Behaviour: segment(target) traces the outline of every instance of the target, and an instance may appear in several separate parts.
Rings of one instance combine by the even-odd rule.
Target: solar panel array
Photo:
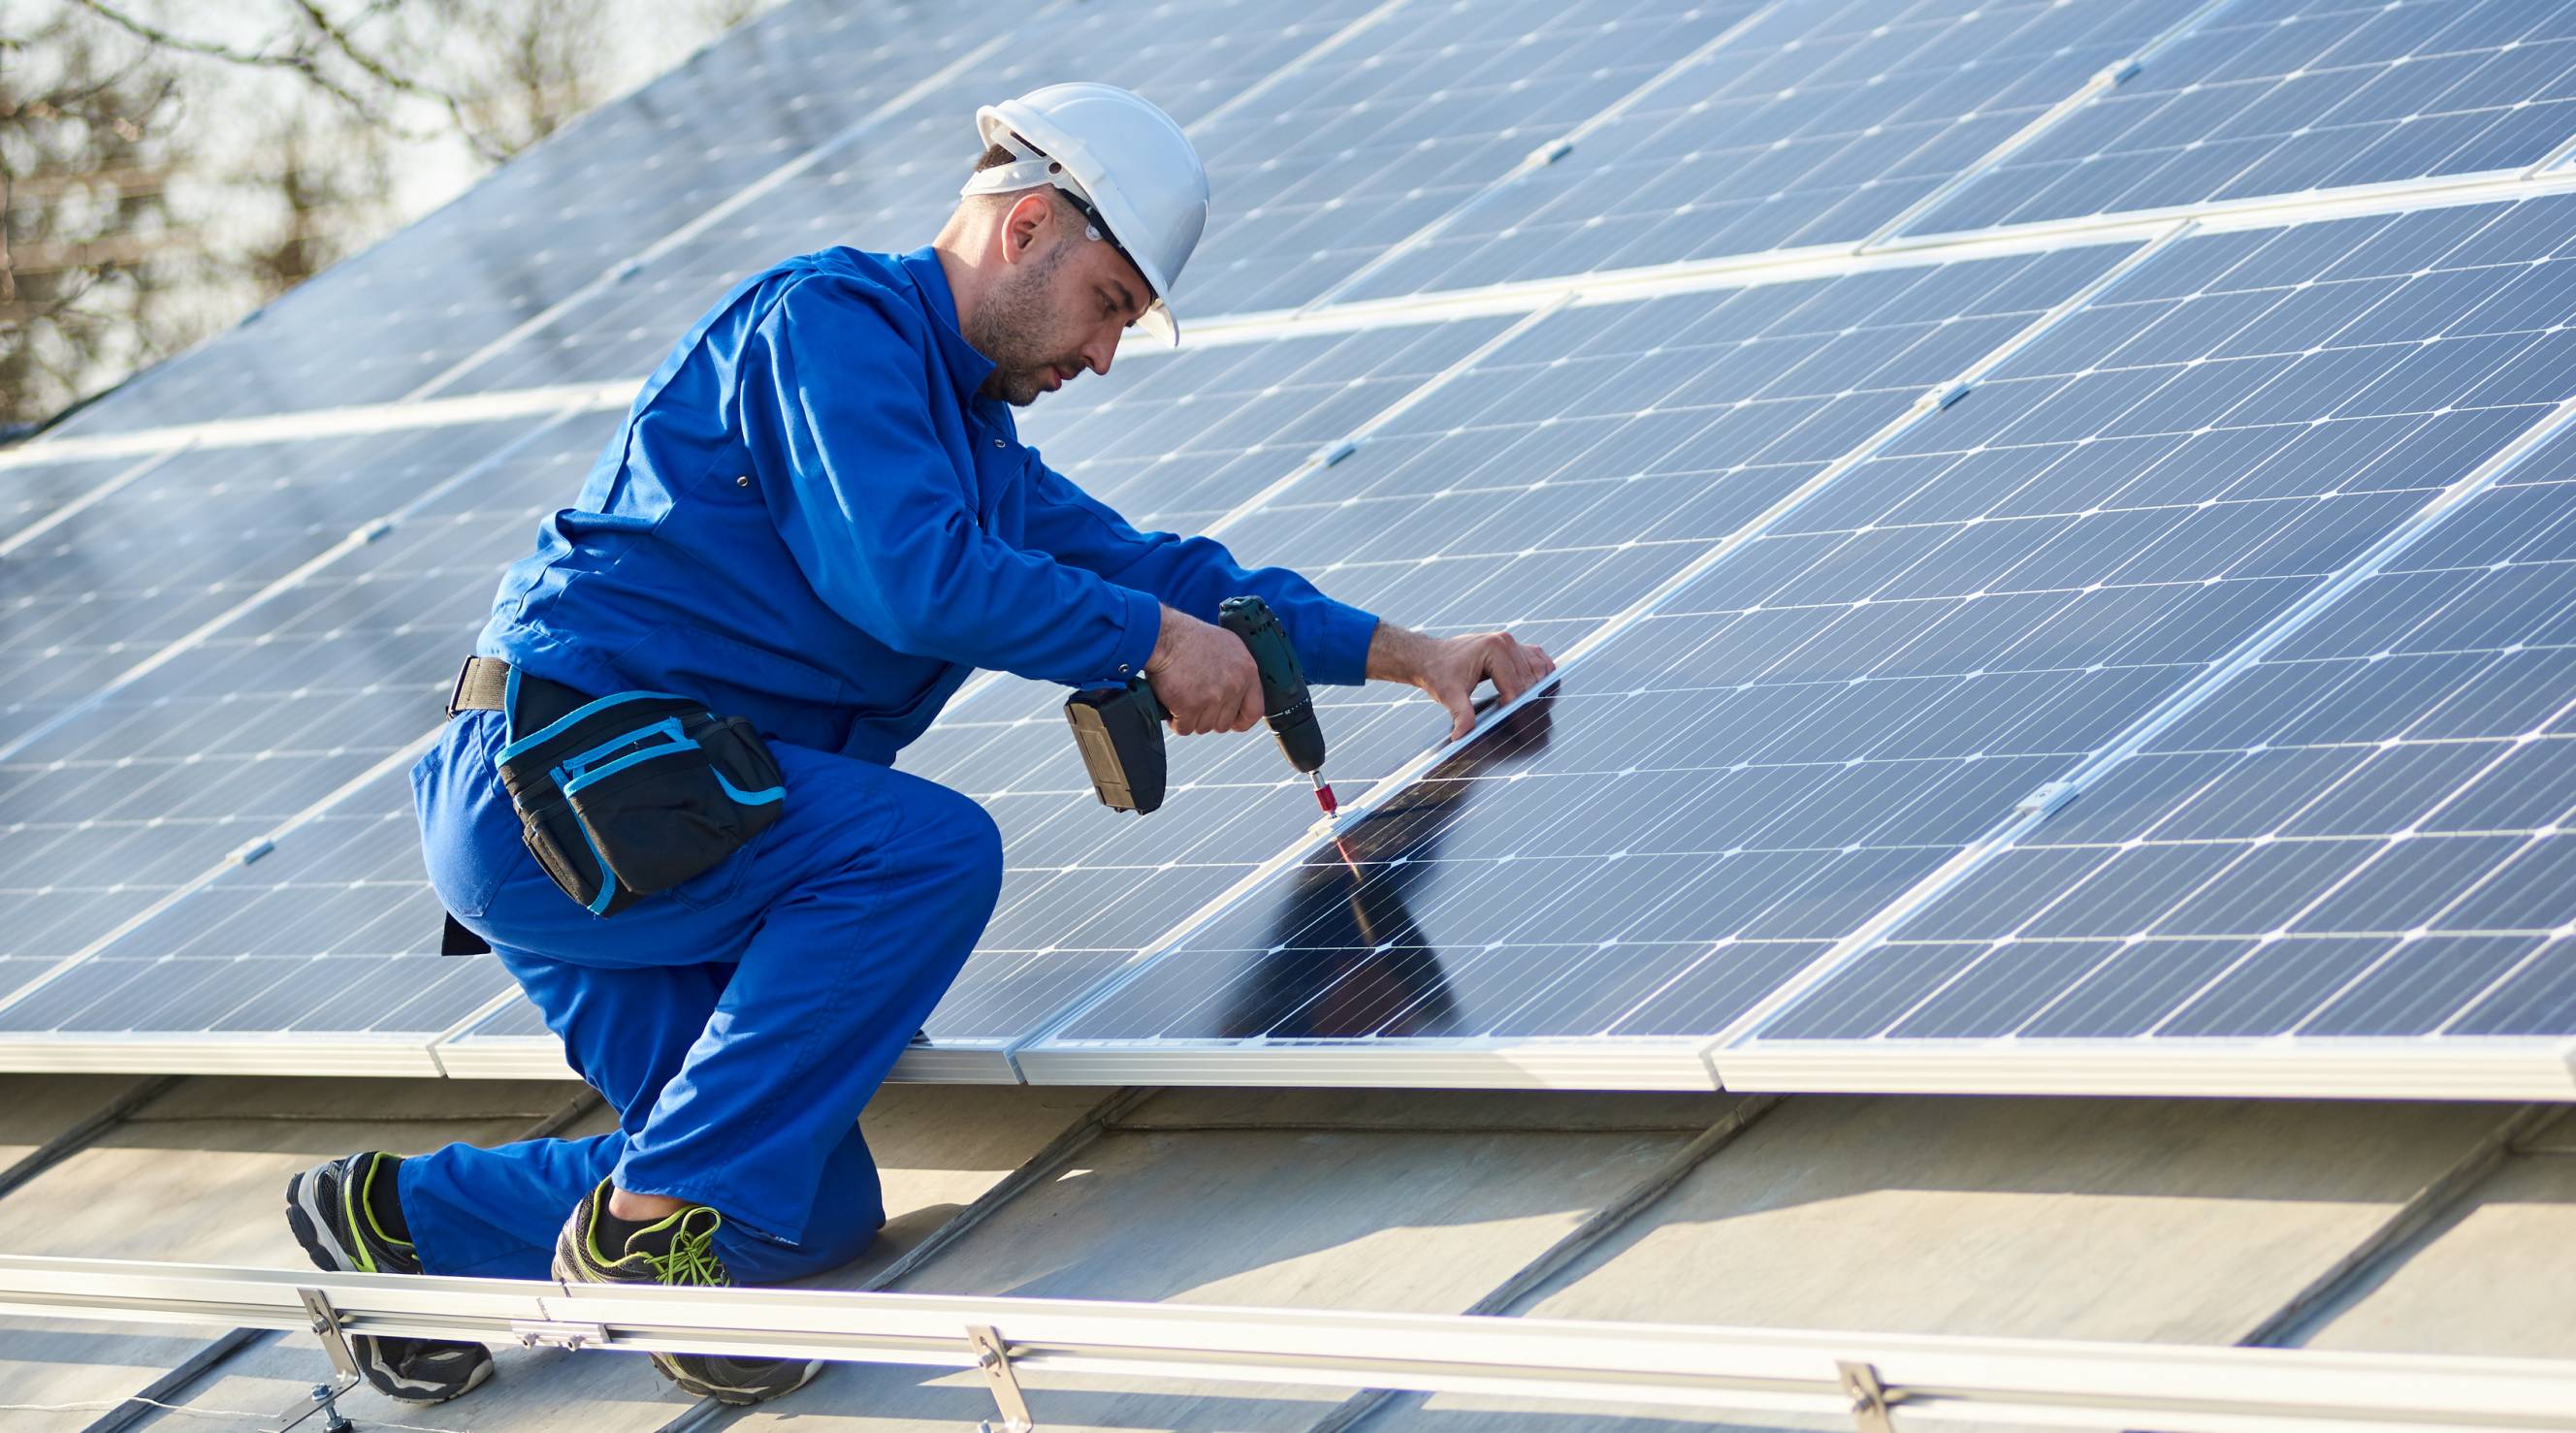
[[[1266,737],[1177,741],[1167,808],[1139,820],[1095,803],[1046,686],[979,678],[900,763],[977,796],[1005,830],[1004,897],[984,941],[899,1074],[949,1079],[2541,1094],[2576,1093],[2574,628],[2576,199],[2557,163],[2576,136],[2576,26],[2511,0],[1508,2],[1051,4],[996,38],[930,9],[795,1],[506,167],[459,201],[0,460],[0,822],[0,1067],[519,1073],[561,1068],[550,1035],[490,959],[442,959],[403,780],[492,586],[618,426],[607,407],[730,282],[789,252],[925,242],[973,156],[973,106],[1057,78],[1139,86],[1191,130],[1214,174],[1218,214],[1179,298],[1190,349],[1137,353],[1025,415],[1047,460],[1144,526],[1206,532],[1395,620],[1445,634],[1508,626],[1566,658],[1558,683],[1451,746],[1436,707],[1384,686],[1321,693],[1334,782],[1357,804],[1329,841]]]

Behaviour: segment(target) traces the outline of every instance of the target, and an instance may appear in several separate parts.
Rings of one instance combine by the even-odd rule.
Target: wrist
[[[1159,674],[1167,667],[1177,643],[1181,614],[1167,604],[1157,604],[1158,626],[1154,644],[1142,670],[1149,676]]]

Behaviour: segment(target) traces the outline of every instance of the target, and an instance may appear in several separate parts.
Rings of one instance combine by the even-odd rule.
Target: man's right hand
[[[1165,605],[1155,648],[1145,668],[1146,674],[1176,733],[1184,736],[1212,732],[1249,730],[1263,719],[1264,709],[1257,667],[1245,642],[1234,634]]]

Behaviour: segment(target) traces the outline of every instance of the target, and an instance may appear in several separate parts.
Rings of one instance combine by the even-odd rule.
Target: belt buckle
[[[451,686],[451,690],[445,709],[447,718],[452,720],[459,713],[465,685],[477,658],[470,654],[461,665]]]

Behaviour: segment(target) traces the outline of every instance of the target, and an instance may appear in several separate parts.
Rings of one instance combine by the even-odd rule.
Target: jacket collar
[[[960,331],[953,293],[933,247],[926,247],[895,256],[896,264],[919,293],[926,309],[937,320],[931,327],[944,364],[957,391],[961,406],[973,412],[977,407],[977,392],[997,366],[973,347]]]

